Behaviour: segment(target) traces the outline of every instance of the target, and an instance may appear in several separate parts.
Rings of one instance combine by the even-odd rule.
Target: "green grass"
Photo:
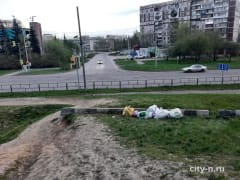
[[[4,143],[13,139],[17,137],[26,127],[47,115],[57,111],[66,106],[67,105],[39,105],[35,106],[4,106],[0,108],[0,144]]]
[[[162,158],[161,154],[158,154],[158,150],[167,153],[172,153],[178,155],[192,156],[199,155],[213,155],[217,154],[222,155],[229,155],[240,156],[240,119],[225,120],[207,119],[185,117],[185,118],[178,120],[171,119],[167,120],[141,120],[134,118],[128,118],[119,116],[115,119],[104,115],[101,119],[111,127],[118,136],[123,137],[122,142],[127,145],[139,147],[141,151],[145,151],[148,154],[154,157],[158,157]]]
[[[0,70],[0,76],[8,74],[15,72],[17,71],[15,70]]]
[[[130,148],[136,148],[139,153],[154,159],[178,161],[184,162],[188,171],[190,166],[215,167],[224,167],[229,176],[239,177],[240,153],[240,120],[238,119],[224,120],[214,119],[206,119],[185,117],[179,120],[168,119],[166,120],[141,120],[134,118],[130,118],[118,116],[114,118],[104,115],[106,116],[97,116],[100,120],[110,127],[115,137],[119,140],[122,145],[125,145]]]
[[[209,70],[210,69],[217,69],[217,64],[222,63],[228,64],[229,65],[229,69],[240,69],[240,58],[235,58],[230,62],[227,60],[218,60],[217,62],[209,61],[201,61],[197,63],[193,61],[188,61],[182,62],[179,64],[177,64],[177,61],[172,59],[167,60],[169,61],[163,60],[156,60],[158,61],[152,60],[144,60],[144,64],[138,64],[135,62],[140,60],[132,61],[134,60],[122,59],[116,59],[115,61],[117,65],[121,68],[126,70],[141,71],[181,71],[182,68],[185,67],[189,66],[193,64],[202,64],[207,66]]]
[[[45,68],[41,69],[31,69],[30,71],[24,72],[19,73],[19,75],[34,75],[47,74],[51,74],[62,73],[71,71],[69,70],[64,70],[60,68]]]
[[[161,94],[157,95],[143,94],[145,95],[136,94],[132,95],[117,95],[118,103],[109,105],[113,107],[123,107],[127,105],[147,109],[150,105],[154,104],[167,109],[175,108],[176,107],[190,109],[210,109],[210,117],[206,118],[192,117],[184,117],[178,120],[171,119],[157,120],[147,120],[128,117],[123,117],[119,115],[114,117],[105,115],[96,117],[109,126],[115,136],[120,142],[122,144],[132,148],[136,148],[139,153],[155,159],[163,159],[184,162],[188,171],[189,166],[196,165],[206,167],[210,166],[215,167],[220,166],[225,167],[225,171],[231,176],[239,176],[240,160],[240,118],[228,119],[228,120],[216,118],[217,109],[239,109],[240,95],[234,94],[187,94],[171,95]]]

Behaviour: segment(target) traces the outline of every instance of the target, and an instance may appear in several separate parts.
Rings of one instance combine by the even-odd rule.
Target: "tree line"
[[[213,31],[209,32],[198,31],[198,30],[191,31],[187,25],[182,25],[177,29],[176,34],[176,39],[171,48],[170,47],[170,52],[172,56],[178,56],[179,60],[183,60],[187,58],[189,56],[194,58],[196,62],[200,61],[201,57],[205,55],[209,57],[214,61],[218,60],[217,59],[217,55],[221,54],[223,55],[227,55],[231,61],[231,57],[239,54],[239,47],[240,49],[239,43],[228,41],[223,39],[218,33]]]

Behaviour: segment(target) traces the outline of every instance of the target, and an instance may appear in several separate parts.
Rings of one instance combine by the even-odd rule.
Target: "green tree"
[[[75,44],[72,40],[68,40],[64,34],[64,37],[63,44],[65,48],[72,50],[76,48],[77,47],[79,46]],[[79,48],[76,49],[79,50]]]
[[[140,46],[140,33],[137,31],[135,31],[133,35],[130,39],[130,42],[132,46]]]
[[[5,28],[2,21],[0,21],[0,31],[1,35],[0,38],[1,52],[6,52],[4,53],[8,54],[7,44],[8,44],[7,40],[7,36],[6,33]]]
[[[70,68],[70,58],[72,54],[72,50],[70,48],[66,48],[64,45],[63,41],[59,40],[51,40],[53,41],[49,41],[46,45],[47,53],[54,57],[58,61],[61,68],[65,70],[71,69]]]
[[[196,31],[192,33],[191,33],[189,37],[188,44],[191,54],[191,55],[195,56],[195,60],[196,62],[200,61],[201,55],[205,53],[206,53],[207,49],[206,43],[207,45],[207,39],[204,32],[200,31]]]
[[[224,42],[222,38],[220,37],[218,33],[214,32],[210,32],[206,33],[207,40],[208,50],[208,51],[211,55],[212,53],[213,61],[216,61],[217,59],[217,55],[220,49],[221,50],[223,48]]]
[[[238,43],[227,41],[224,42],[224,47],[226,51],[226,53],[229,59],[229,61],[231,61],[231,57],[238,54],[239,53],[240,45]]]
[[[187,55],[190,55],[189,37],[185,37],[185,38],[180,39],[176,41],[170,51],[171,53],[171,55],[176,56],[178,56],[178,60],[180,60],[178,62],[182,60],[182,59],[184,60]]]
[[[23,37],[22,32],[22,28],[17,21],[15,17],[13,20],[13,29],[15,37],[13,41],[11,42],[12,44],[12,50],[13,54],[18,55],[18,56],[22,54],[21,53],[20,51],[23,51],[24,47]]]
[[[170,51],[173,56],[178,56],[178,60],[182,61],[181,60],[183,59],[184,60],[187,55],[190,55],[190,44],[189,46],[190,38],[190,34],[191,34],[189,26],[186,24],[180,24],[177,29],[176,32],[175,40],[176,40],[173,44],[173,45]]]

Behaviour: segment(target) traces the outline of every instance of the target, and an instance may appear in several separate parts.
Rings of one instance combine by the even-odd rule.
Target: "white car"
[[[103,61],[102,60],[98,60],[97,63],[98,64],[103,64]]]
[[[193,65],[192,65],[189,67],[182,68],[182,71],[185,72],[205,72],[207,69],[207,67],[203,65],[199,64],[195,64]]]

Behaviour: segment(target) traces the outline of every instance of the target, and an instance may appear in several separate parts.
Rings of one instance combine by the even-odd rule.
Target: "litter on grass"
[[[160,108],[156,105],[152,105],[145,110],[147,111],[139,111],[134,108],[130,106],[128,106],[124,107],[122,114],[124,116],[131,117],[135,117],[147,119],[156,119],[171,118],[178,119],[183,117],[183,113],[182,112],[179,108],[169,109],[171,110],[165,109],[164,110],[161,106]]]

